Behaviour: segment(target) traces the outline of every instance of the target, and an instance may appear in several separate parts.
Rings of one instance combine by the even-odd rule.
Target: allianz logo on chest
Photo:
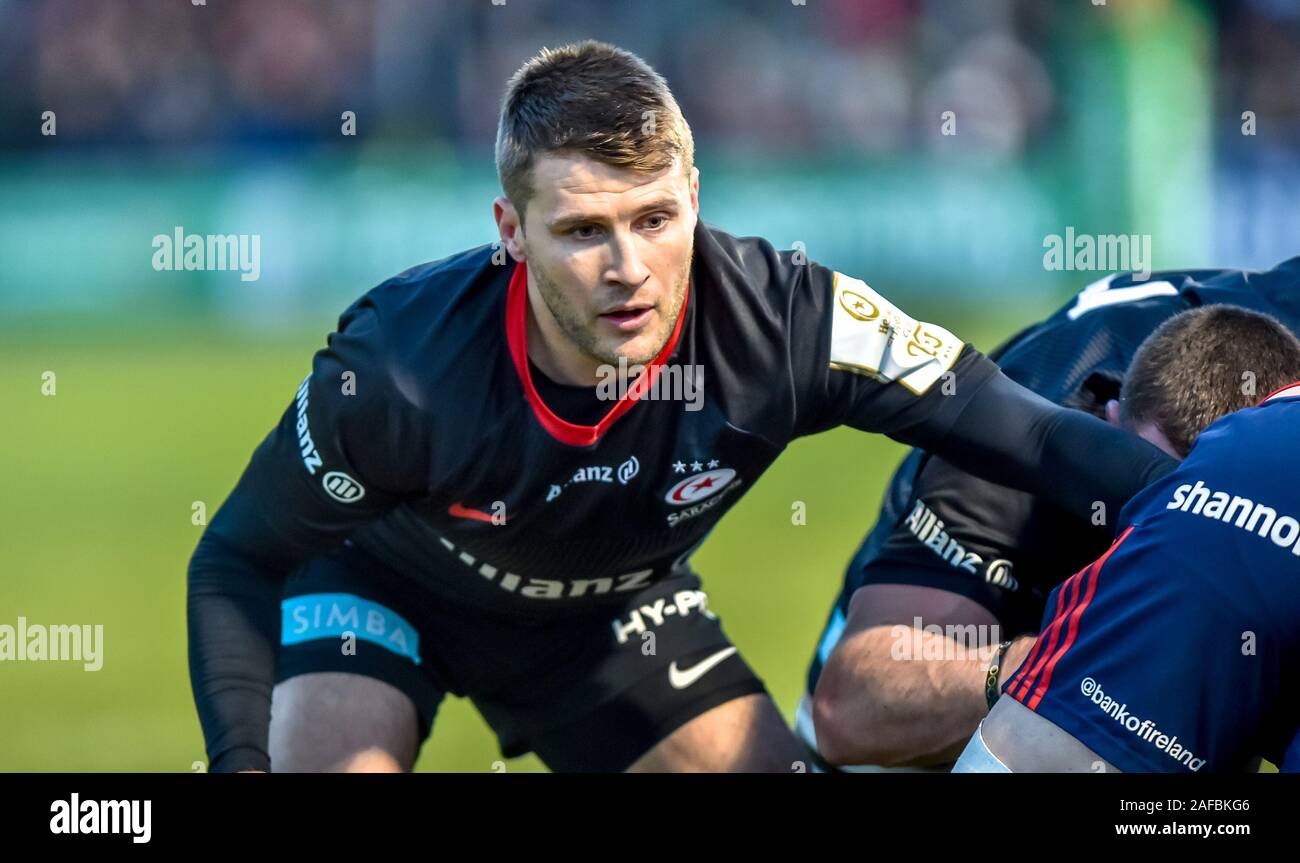
[[[640,461],[634,454],[617,466],[601,465],[580,466],[562,483],[551,483],[545,499],[548,503],[560,497],[566,489],[575,484],[596,483],[625,486],[640,473]]]

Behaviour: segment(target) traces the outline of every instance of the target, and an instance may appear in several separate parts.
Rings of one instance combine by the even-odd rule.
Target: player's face
[[[568,343],[549,347],[558,354],[568,350],[578,362],[560,362],[580,377],[602,364],[617,364],[621,357],[632,365],[651,361],[667,343],[681,311],[691,267],[694,230],[698,215],[698,174],[693,168],[689,176],[679,164],[650,175],[612,167],[580,155],[547,154],[537,159],[532,170],[533,196],[527,204],[520,245],[529,269],[530,302],[542,339]]]

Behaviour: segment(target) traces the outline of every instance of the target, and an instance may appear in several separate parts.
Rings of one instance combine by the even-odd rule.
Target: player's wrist
[[[982,689],[984,696],[985,707],[990,710],[1000,696],[1002,686],[1019,668],[1026,658],[1036,639],[1036,635],[1026,635],[1004,641],[992,649],[982,666]]]
[[[997,646],[984,668],[984,696],[986,708],[990,711],[1000,697],[1003,685],[1019,668],[1026,658],[1036,639],[1035,635],[1028,635],[1005,641]]]
[[[1005,682],[1018,671],[1030,652],[1037,638],[1036,634],[1018,636],[1014,639],[1003,660],[1001,671],[1001,680]]]
[[[987,708],[991,710],[1001,693],[1001,677],[1002,667],[1007,654],[1014,642],[1010,639],[1000,643],[995,649],[992,656],[986,665],[984,679],[984,694]]]

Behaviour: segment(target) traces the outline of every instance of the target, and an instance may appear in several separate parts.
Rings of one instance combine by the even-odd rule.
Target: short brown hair
[[[606,164],[649,174],[667,168],[678,158],[688,173],[693,166],[694,149],[691,131],[664,79],[639,57],[613,45],[589,40],[552,49],[546,48],[516,71],[507,84],[499,121],[495,154],[502,189],[522,215],[533,190],[528,176],[537,153],[564,151],[579,153]]]
[[[1127,427],[1147,421],[1156,424],[1180,456],[1186,456],[1201,431],[1224,415],[1255,404],[1271,392],[1300,379],[1300,340],[1274,317],[1232,305],[1214,305],[1187,310],[1163,322],[1138,348],[1121,387],[1120,418]]]

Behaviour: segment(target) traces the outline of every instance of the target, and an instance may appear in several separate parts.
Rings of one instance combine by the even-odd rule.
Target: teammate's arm
[[[861,281],[823,270],[796,277],[806,290],[792,293],[792,320],[818,317],[817,330],[795,336],[816,336],[817,355],[801,347],[796,356],[809,365],[806,384],[816,387],[804,427],[825,427],[836,421],[929,450],[982,479],[1037,494],[1078,516],[1113,526],[1123,504],[1146,485],[1173,470],[1177,462],[1147,442],[1085,413],[1058,406],[1008,379],[991,360],[941,327],[911,318]]]
[[[1036,630],[1041,613],[1036,574],[1045,557],[1072,553],[1058,541],[1066,523],[1071,533],[1088,531],[1026,494],[981,480],[939,459],[916,451],[898,468],[878,524],[855,557],[846,576],[846,589],[854,589],[846,605],[844,626],[819,672],[812,710],[820,750],[834,763],[919,767],[951,762],[987,711],[986,679],[993,649],[975,651]],[[1012,644],[998,665],[997,682],[1010,678],[1033,638]]]
[[[957,466],[983,478],[1037,495],[1094,524],[1115,527],[1123,505],[1143,488],[1177,468],[1177,461],[1141,438],[1083,412],[1059,406],[1008,379],[1000,370],[994,372],[969,400],[932,451]],[[975,365],[994,364],[980,354]]]
[[[868,584],[854,592],[843,634],[818,678],[813,710],[818,747],[825,759],[836,764],[874,764],[884,766],[927,766],[952,763],[988,710],[984,680],[997,645],[976,650],[928,626],[997,627],[997,619],[979,603],[953,592],[913,584]],[[1033,635],[1015,639],[1001,662],[1000,679],[1009,679],[1033,644]],[[922,629],[914,628],[916,617],[923,622]]]
[[[430,451],[424,430],[406,398],[397,392],[380,352],[382,343],[376,313],[362,302],[345,313],[328,347],[316,354],[312,371],[276,427],[254,453],[239,482],[206,529],[189,563],[187,600],[191,683],[213,772],[270,768],[267,744],[283,581],[297,565],[341,542],[354,528],[386,512],[406,495],[419,493],[427,475],[422,461]]]

